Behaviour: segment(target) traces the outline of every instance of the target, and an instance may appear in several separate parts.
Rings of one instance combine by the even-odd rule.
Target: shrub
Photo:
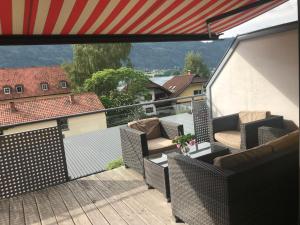
[[[114,160],[108,163],[108,165],[106,167],[107,170],[111,170],[122,166],[124,165],[123,162],[122,156],[121,158]]]

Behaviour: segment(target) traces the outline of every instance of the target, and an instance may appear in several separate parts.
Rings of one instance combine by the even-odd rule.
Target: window
[[[153,113],[154,111],[153,107],[147,107],[149,108],[145,108],[146,113]]]
[[[23,93],[23,86],[21,85],[17,85],[15,88],[17,93],[20,93],[18,94]]]
[[[4,87],[3,90],[4,94],[11,94],[11,88],[9,87]]]
[[[65,81],[60,81],[60,87],[64,89],[67,88],[67,82]]]
[[[41,88],[43,91],[47,91],[48,89],[48,83],[41,83]]]
[[[202,90],[194,90],[194,95],[197,95],[202,94]]]
[[[62,129],[60,130],[66,131],[64,130],[69,130],[68,122],[68,118],[62,118],[57,120],[58,126]]]

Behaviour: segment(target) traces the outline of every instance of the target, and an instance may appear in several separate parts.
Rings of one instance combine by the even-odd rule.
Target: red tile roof
[[[149,80],[147,84],[144,86],[149,89],[150,89],[154,88],[159,89],[167,93],[168,94],[172,93],[169,91],[169,90],[162,86],[150,80]]]
[[[57,94],[70,93],[70,88],[64,88],[66,89],[60,87],[60,81],[65,81],[70,82],[65,71],[61,67],[57,66],[50,67],[41,67],[19,68],[4,68],[0,69],[0,100],[14,99],[19,98],[40,96],[51,95]],[[21,94],[16,93],[15,88],[16,85],[23,85],[24,89],[23,93]],[[11,87],[11,94],[4,94],[2,88],[6,86]],[[44,82],[48,83],[48,90],[44,92],[41,88],[41,83],[45,83]]]
[[[92,93],[82,93],[80,94],[73,94],[74,100],[72,104],[70,99],[70,95],[64,96],[56,96],[43,99],[26,100],[22,101],[19,100],[13,103],[16,111],[12,110],[9,102],[0,104],[0,126],[7,125],[14,125],[14,124],[30,122],[49,119],[54,118],[73,115],[82,113],[91,112],[98,110],[104,109],[104,107],[98,98],[96,94]]]
[[[164,87],[173,93],[171,95],[170,97],[176,97],[180,95],[190,84],[195,83],[206,83],[207,81],[207,79],[206,78],[202,78],[196,75],[182,75],[178,76],[175,76],[171,79],[166,82],[163,86]]]

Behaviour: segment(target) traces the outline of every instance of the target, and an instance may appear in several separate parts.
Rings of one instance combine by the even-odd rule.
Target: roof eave
[[[51,44],[69,44],[100,43],[98,42],[107,43],[112,43],[121,42],[125,43],[140,42],[167,42],[190,41],[194,41],[217,40],[220,36],[214,33],[210,36],[207,32],[202,34],[128,34],[120,35],[116,34],[110,35],[0,35],[0,45],[28,45]]]

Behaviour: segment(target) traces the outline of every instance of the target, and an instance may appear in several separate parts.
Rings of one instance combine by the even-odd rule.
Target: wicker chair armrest
[[[184,134],[183,125],[167,121],[162,121],[162,120],[160,121],[162,136],[164,137],[172,140],[173,139],[177,136],[183,135]]]
[[[232,130],[237,130],[239,119],[239,115],[237,114],[230,114],[232,115],[228,115],[215,118],[211,119],[209,124],[210,132],[210,141],[213,142],[215,141],[214,136],[214,134],[221,131]]]
[[[278,128],[282,128],[283,126],[283,117],[281,116],[272,116],[272,117],[247,123],[242,124],[240,125],[241,137],[241,145],[242,149],[246,149],[254,147],[259,145],[258,138],[258,128],[262,126],[266,126]]]
[[[200,197],[199,201],[201,201],[201,197],[206,198],[214,199],[216,201],[224,203],[227,197],[226,195],[227,191],[227,183],[228,177],[234,173],[234,172],[227,170],[222,170],[218,168],[211,164],[196,159],[192,159],[186,156],[176,153],[168,154],[168,162],[170,181],[172,200],[173,202],[173,195],[178,196],[177,194],[181,195],[183,191],[191,190],[191,193],[197,193],[197,196],[193,196],[192,198],[198,198]],[[190,193],[185,193],[186,197],[190,196]]]
[[[144,174],[144,168],[143,159],[144,157],[149,155],[147,142],[146,133],[125,126],[120,128],[121,143],[123,160],[125,165],[133,169],[142,174]]]
[[[274,140],[289,133],[290,132],[286,129],[278,128],[263,126],[258,128],[258,133],[259,145],[261,145],[273,140]]]

